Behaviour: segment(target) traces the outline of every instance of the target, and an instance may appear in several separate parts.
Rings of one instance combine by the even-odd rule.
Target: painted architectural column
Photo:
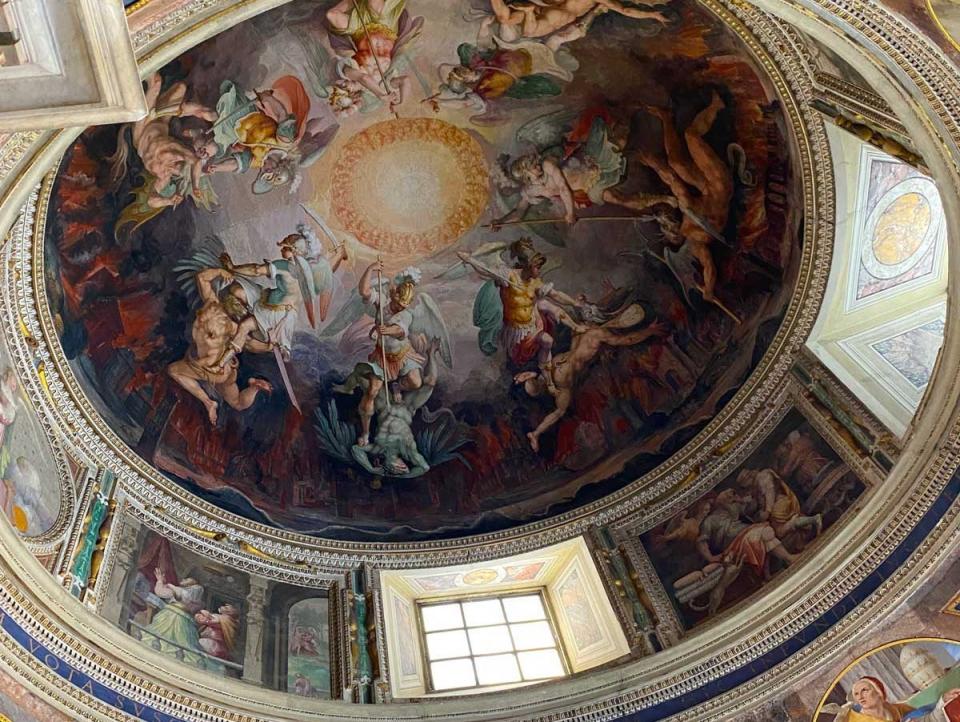
[[[137,564],[139,551],[138,540],[139,524],[127,522],[120,525],[115,542],[116,546],[112,554],[110,573],[111,577],[121,580],[126,580]],[[125,584],[103,584],[98,595],[99,613],[106,618],[119,624],[124,624],[125,620],[121,619],[124,612],[123,608]]]
[[[246,638],[243,665],[243,680],[260,685],[263,684],[263,643],[266,623],[265,610],[269,602],[269,581],[255,576],[250,576],[250,590],[246,600]]]

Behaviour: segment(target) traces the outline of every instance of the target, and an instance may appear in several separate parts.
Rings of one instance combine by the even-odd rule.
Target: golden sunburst
[[[332,187],[332,207],[343,226],[368,246],[399,256],[430,254],[453,243],[476,223],[488,202],[489,178],[486,161],[479,143],[467,132],[449,123],[434,118],[405,118],[380,122],[356,134],[345,145],[334,167]]]

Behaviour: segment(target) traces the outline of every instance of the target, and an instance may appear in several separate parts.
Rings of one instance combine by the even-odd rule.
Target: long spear
[[[380,347],[384,378],[383,388],[385,401],[388,410],[391,405],[389,389],[389,375],[387,365],[387,358],[384,340],[382,335],[378,330],[377,341]],[[381,329],[384,325],[383,304],[384,300],[383,295],[383,284],[382,271],[380,266],[383,257],[378,255],[377,282],[377,296],[378,322]]]
[[[383,70],[380,64],[379,58],[374,50],[374,45],[362,12],[356,0],[353,0],[353,5],[368,43],[376,67],[386,94],[389,95],[391,91]],[[397,111],[393,109],[393,113],[396,119],[400,119]]]
[[[562,217],[555,218],[531,219],[499,222],[493,222],[480,226],[483,228],[494,228],[506,226],[520,225],[564,224],[568,222]],[[577,223],[592,221],[634,221],[643,222],[654,220],[655,216],[630,216],[615,215],[611,216],[589,216],[578,218]]]

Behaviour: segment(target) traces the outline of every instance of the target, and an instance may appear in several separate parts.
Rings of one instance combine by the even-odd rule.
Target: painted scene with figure
[[[821,701],[814,722],[873,722],[881,720],[931,722],[960,722],[960,643],[948,639],[919,638],[895,641],[876,648],[857,659],[831,686]]]
[[[53,186],[45,243],[46,288],[62,347],[81,386],[122,440],[161,474],[219,508],[274,527],[342,539],[398,541],[501,530],[582,506],[652,471],[698,432],[732,399],[773,341],[797,277],[801,253],[802,202],[783,109],[736,34],[690,0],[647,0],[641,3],[571,0],[541,6],[482,0],[430,3],[413,0],[297,0],[226,30],[163,67],[143,81],[151,113],[135,124],[88,129],[67,152]]]
[[[743,463],[708,493],[676,515],[643,534],[642,543],[685,625],[692,628],[762,588],[773,576],[798,562],[806,550],[853,505],[866,488],[846,463],[798,410],[790,410]]]
[[[0,339],[0,510],[11,522],[16,530],[26,537],[38,537],[49,531],[56,525],[61,509],[61,473],[68,474],[65,457],[54,451],[16,374],[4,342]]]
[[[325,590],[300,587],[256,577],[201,556],[136,523],[120,532],[133,552],[127,572],[112,579],[110,593],[119,603],[106,606],[102,614],[155,652],[183,667],[183,671],[200,670],[307,697],[329,699],[331,695],[330,649],[330,607]]]

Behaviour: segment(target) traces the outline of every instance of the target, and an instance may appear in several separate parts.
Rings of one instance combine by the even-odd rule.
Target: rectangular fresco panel
[[[300,601],[290,608],[288,622],[289,638],[287,662],[287,676],[286,689],[300,696],[329,698],[330,683],[329,606],[326,598],[315,597]]]
[[[773,575],[800,560],[804,551],[851,506],[866,488],[832,448],[797,410],[790,411],[747,459],[711,491],[683,511],[642,535],[642,542],[686,626],[695,626],[760,589]]]
[[[249,580],[245,574],[202,558],[151,531],[142,534],[138,557],[127,579],[121,626],[130,634],[158,652],[193,668],[231,677],[242,677],[244,657],[244,609]]]

